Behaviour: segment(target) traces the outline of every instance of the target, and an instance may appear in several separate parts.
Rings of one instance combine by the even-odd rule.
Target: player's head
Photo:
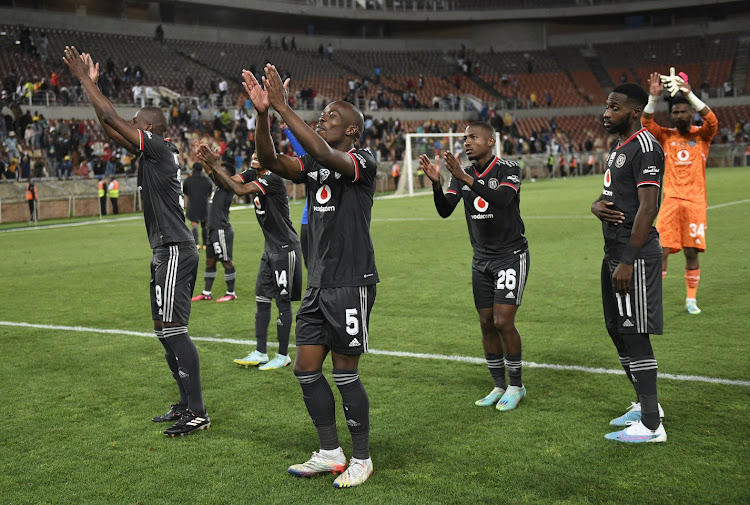
[[[688,100],[683,96],[678,94],[671,100],[671,110],[670,115],[672,123],[679,132],[683,134],[689,132],[692,122],[693,109]]]
[[[261,169],[261,165],[260,165],[258,157],[257,152],[253,152],[252,156],[251,157],[251,161],[250,166],[252,169],[259,170]]]
[[[158,107],[144,107],[137,112],[133,119],[133,125],[142,130],[150,131],[161,136],[166,132],[167,124],[163,111]]]
[[[603,120],[606,130],[611,134],[622,134],[630,132],[635,122],[640,128],[640,121],[643,110],[648,101],[648,94],[640,85],[633,83],[626,83],[615,87],[609,96],[606,102],[607,106],[603,115]]]
[[[495,144],[495,129],[489,123],[476,121],[469,124],[466,128],[464,138],[464,150],[469,160],[481,160],[490,155]]]
[[[194,162],[192,166],[192,170],[195,175],[200,174],[202,171],[202,166],[200,162]]]
[[[227,162],[222,162],[221,166],[228,172],[230,176],[234,176],[236,172],[234,164]]]
[[[315,130],[331,147],[338,149],[348,150],[358,141],[362,134],[364,129],[364,115],[353,105],[344,101],[334,101],[327,105],[323,111],[317,124]]]

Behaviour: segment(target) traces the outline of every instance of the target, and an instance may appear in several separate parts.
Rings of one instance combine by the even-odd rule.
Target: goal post
[[[442,175],[448,173],[442,161],[442,153],[447,150],[458,156],[462,165],[469,163],[464,154],[462,158],[464,132],[452,132],[450,133],[407,133],[404,154],[404,167],[406,176],[397,189],[397,194],[407,194],[412,197],[418,191],[431,188],[431,183],[426,175],[418,175],[420,155],[425,154],[433,161],[435,156],[439,154],[441,158]],[[500,158],[501,150],[500,133],[495,132],[495,154]],[[443,177],[446,182],[450,177]]]

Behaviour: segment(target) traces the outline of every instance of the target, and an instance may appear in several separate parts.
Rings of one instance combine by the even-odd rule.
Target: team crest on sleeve
[[[360,154],[356,152],[353,153],[353,155],[357,160],[360,166],[360,167],[364,168],[366,165],[366,161],[364,157]]]
[[[617,156],[617,158],[615,162],[615,167],[620,168],[625,164],[626,160],[626,156],[623,152],[621,154]]]
[[[499,187],[499,183],[497,179],[493,178],[490,178],[488,182],[488,186],[489,188],[494,190],[498,188]]]
[[[610,167],[611,167],[613,162],[616,155],[616,152],[612,152],[609,157],[607,162],[607,166]]]

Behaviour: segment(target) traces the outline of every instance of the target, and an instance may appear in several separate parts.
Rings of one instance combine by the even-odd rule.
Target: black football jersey
[[[241,173],[240,177],[245,184],[254,184],[260,189],[260,193],[255,193],[253,198],[255,214],[265,238],[265,251],[275,253],[288,252],[299,247],[300,243],[298,236],[292,225],[285,182],[281,177],[269,171],[258,177],[257,171],[252,168]]]
[[[140,134],[138,180],[138,186],[141,194],[145,223],[151,248],[167,244],[185,242],[195,242],[192,233],[185,224],[185,218],[183,213],[184,203],[181,181],[179,152],[173,144],[156,134],[149,131],[138,130]]]
[[[215,188],[209,178],[199,174],[188,176],[183,182],[183,194],[188,197],[186,215],[189,220],[197,222],[205,222],[207,218],[207,207],[209,198]]]
[[[602,222],[605,243],[604,248],[605,254],[615,259],[619,259],[629,241],[635,217],[639,207],[638,188],[647,185],[651,185],[661,188],[664,171],[664,153],[660,144],[646,128],[642,128],[623,143],[615,144],[608,158],[602,193],[605,199],[615,203],[612,207],[625,215],[625,222],[617,226]],[[662,252],[657,229],[652,224],[649,234],[641,249],[640,257],[661,256]]]
[[[489,189],[499,191],[507,188],[517,193],[505,208],[499,209],[474,192],[471,188],[452,177],[445,197],[452,205],[456,205],[458,197],[463,199],[465,213],[470,239],[474,252],[474,257],[478,259],[493,259],[527,247],[527,241],[524,235],[525,229],[520,213],[521,168],[516,162],[493,157],[485,167],[480,168],[474,164],[463,169],[466,173]]]
[[[208,203],[208,212],[207,225],[209,229],[229,229],[231,226],[229,222],[229,217],[230,207],[233,200],[234,194],[231,189],[220,188],[216,188],[210,195]]]
[[[355,176],[346,176],[322,166],[309,155],[298,158],[302,172],[298,182],[306,185],[309,242],[308,265],[308,286],[321,288],[371,285],[379,281],[370,229],[372,204],[376,185],[377,164],[370,151],[353,149],[348,152],[355,164]]]

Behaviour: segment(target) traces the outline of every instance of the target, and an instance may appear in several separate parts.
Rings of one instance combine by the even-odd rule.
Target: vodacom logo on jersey
[[[474,206],[476,210],[480,212],[484,212],[488,209],[489,205],[485,200],[478,196],[478,197],[475,198],[474,202]]]
[[[688,160],[690,156],[690,154],[688,150],[682,150],[678,151],[677,156],[678,160],[682,161],[683,162]]]
[[[317,191],[315,196],[316,200],[320,205],[313,206],[313,210],[317,212],[331,212],[336,210],[336,207],[332,205],[324,205],[331,199],[332,195],[331,188],[327,185],[322,185]]]
[[[606,189],[610,187],[612,182],[610,169],[608,168],[605,173],[604,176],[604,180],[603,185],[604,183],[603,195],[609,197],[613,196],[613,192],[612,191],[608,189]]]
[[[494,214],[489,213],[488,215],[486,212],[489,207],[489,203],[481,197],[477,196],[473,202],[474,208],[482,214],[477,214],[471,215],[471,218],[475,220],[490,219],[494,217]]]
[[[266,211],[262,209],[260,198],[256,195],[253,200],[254,207],[256,214],[260,215],[264,215]]]

